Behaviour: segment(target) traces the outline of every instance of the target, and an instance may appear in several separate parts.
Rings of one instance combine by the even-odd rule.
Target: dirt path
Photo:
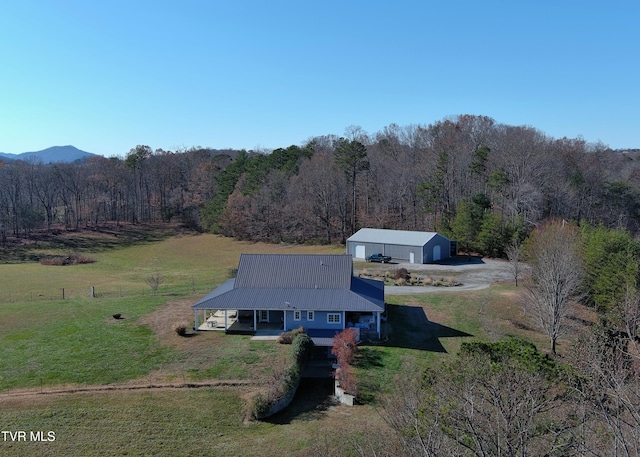
[[[56,386],[40,388],[18,389],[8,391],[0,393],[0,402],[29,402],[45,396],[65,395],[83,393],[105,393],[117,391],[123,392],[144,391],[163,391],[179,389],[193,389],[211,387],[257,387],[263,384],[249,380],[216,380],[214,381],[171,383],[128,383],[105,385],[71,386]]]

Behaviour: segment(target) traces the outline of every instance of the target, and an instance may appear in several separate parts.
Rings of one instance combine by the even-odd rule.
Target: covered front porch
[[[355,328],[363,339],[375,339],[380,337],[381,312],[342,312],[338,318],[333,317],[340,323],[328,330],[319,315],[313,320],[297,320],[287,315],[287,312],[280,310],[222,310],[196,309],[194,330],[203,331],[223,331],[229,334],[266,335],[278,335],[287,330],[292,330],[300,326],[304,327],[308,331],[312,329],[321,329],[331,331],[333,335],[345,328]]]
[[[242,334],[268,336],[273,335],[278,335],[283,332],[284,324],[284,312],[275,310],[195,310],[195,322],[194,329],[200,331],[223,331],[229,334]]]

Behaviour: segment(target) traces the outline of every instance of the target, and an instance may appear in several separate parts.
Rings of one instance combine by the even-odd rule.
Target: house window
[[[314,311],[307,311],[307,320],[309,321],[313,321],[314,319]]]
[[[327,315],[327,322],[329,323],[333,323],[337,324],[341,323],[341,314],[339,313],[330,313],[328,314]]]
[[[301,319],[301,311],[296,310],[296,311],[293,312],[293,319],[296,321],[300,321]]]

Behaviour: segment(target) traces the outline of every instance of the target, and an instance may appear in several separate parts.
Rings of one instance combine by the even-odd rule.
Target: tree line
[[[176,151],[153,150],[143,144],[131,149],[124,158],[95,158],[79,163],[43,164],[17,161],[0,163],[0,241],[6,242],[7,236],[28,237],[36,229],[95,227],[109,223],[181,222],[190,227],[248,240],[333,243],[343,241],[361,227],[440,231],[458,240],[462,249],[500,257],[514,239],[522,240],[531,229],[547,218],[558,218],[636,232],[640,227],[638,200],[640,177],[636,155],[615,153],[601,144],[590,144],[581,139],[552,139],[533,127],[499,124],[487,116],[460,115],[427,125],[389,126],[371,135],[356,127],[348,127],[343,136],[325,135],[311,138],[302,145],[276,149],[272,152],[198,148]]]

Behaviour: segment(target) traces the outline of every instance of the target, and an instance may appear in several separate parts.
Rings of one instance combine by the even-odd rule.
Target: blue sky
[[[590,142],[600,141],[614,148],[640,148],[640,2],[630,1],[402,1],[272,1],[120,0],[98,1],[10,0],[3,3],[0,18],[0,152],[17,153],[68,144],[105,156],[124,155],[139,143],[167,150],[193,147],[269,149],[304,143],[311,136],[342,133],[353,124],[372,134],[389,125],[429,124],[457,114],[487,115],[504,124],[532,126],[553,137],[581,137]]]

